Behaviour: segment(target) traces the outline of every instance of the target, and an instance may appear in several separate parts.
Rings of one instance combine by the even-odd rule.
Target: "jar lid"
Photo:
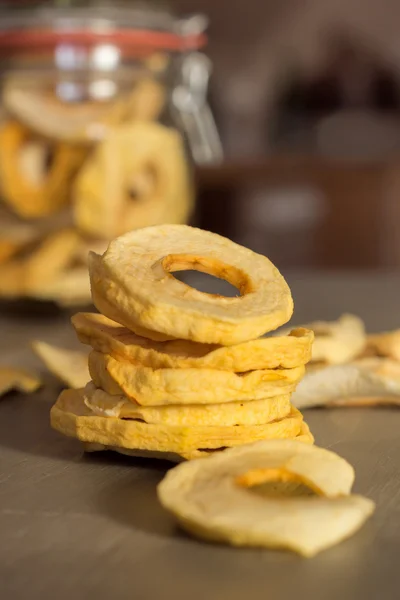
[[[197,49],[205,45],[206,39],[204,32],[208,20],[202,15],[195,15],[179,20],[169,11],[163,8],[135,3],[116,2],[97,0],[57,0],[41,2],[14,0],[8,8],[6,4],[0,11],[0,51],[13,54],[22,51],[40,51],[49,50],[61,44],[74,44],[89,48],[98,44],[110,43],[118,45],[124,55],[140,52],[159,50],[178,52]]]

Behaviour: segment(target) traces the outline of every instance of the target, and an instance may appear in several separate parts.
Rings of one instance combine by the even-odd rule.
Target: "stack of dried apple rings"
[[[63,391],[52,411],[52,423],[54,427],[91,445],[88,449],[113,448],[141,455],[153,454],[177,460],[206,456],[219,449],[266,439],[287,438],[312,443],[313,439],[299,411],[292,406],[290,397],[304,373],[305,365],[310,358],[313,334],[306,329],[297,329],[284,336],[260,337],[288,321],[294,307],[289,287],[280,273],[268,259],[215,234],[182,225],[164,225],[135,231],[114,240],[102,256],[91,252],[89,266],[93,300],[100,314],[81,313],[72,318],[80,341],[93,347],[89,357],[90,383],[83,389]],[[184,269],[201,270],[225,279],[238,288],[240,296],[229,298],[199,292],[176,279],[173,272]]]

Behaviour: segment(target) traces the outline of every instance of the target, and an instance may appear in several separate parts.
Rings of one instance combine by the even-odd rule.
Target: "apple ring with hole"
[[[78,175],[73,187],[75,220],[80,230],[84,233],[97,238],[110,239],[130,230],[165,223],[185,223],[189,218],[193,205],[193,193],[182,140],[178,132],[157,123],[137,121],[114,129],[106,139],[96,147]]]
[[[95,415],[85,404],[83,390],[63,390],[50,413],[52,427],[67,436],[73,437],[82,441],[120,447],[133,450],[142,450],[181,454],[190,452],[203,448],[210,450],[217,450],[223,447],[237,446],[258,440],[284,438],[293,438],[301,434],[303,418],[300,412],[293,407],[290,413],[283,419],[259,425],[209,426],[191,426],[156,424],[151,424],[135,419],[120,419]]]
[[[238,374],[230,371],[210,369],[153,369],[137,364],[119,361],[108,355],[93,351],[89,355],[88,363],[91,377],[96,386],[113,395],[125,395],[143,406],[156,406],[182,404],[211,404],[238,401],[247,402],[292,393],[304,374],[305,366],[301,366],[290,369],[267,369]]]
[[[221,452],[227,448],[222,448],[217,450],[213,449],[201,448],[194,449],[186,452],[176,453],[169,452],[169,453],[157,451],[136,450],[128,449],[122,447],[105,445],[94,442],[83,442],[84,451],[88,453],[102,451],[113,451],[127,456],[166,460],[173,462],[181,462],[184,460],[191,460],[199,458],[205,458],[211,456],[217,452]],[[307,424],[303,420],[301,426],[299,433],[292,439],[305,444],[314,444],[314,438]]]
[[[14,121],[9,121],[0,128],[0,168],[1,190],[4,201],[18,216],[27,219],[37,219],[55,213],[68,203],[71,180],[82,162],[86,152],[82,149],[62,144],[55,145],[35,136],[23,126]]]
[[[158,486],[158,498],[166,510],[172,514],[183,528],[199,538],[241,546],[276,548],[292,550],[306,557],[310,557],[354,534],[374,511],[375,504],[369,499],[350,493],[354,478],[354,471],[350,464],[334,453],[324,449],[290,440],[267,440],[217,453],[204,460],[196,460],[181,464],[170,470]]]
[[[156,342],[137,335],[114,321],[98,313],[76,313],[71,320],[80,342],[88,345],[97,351],[127,362],[137,363],[154,369],[169,368],[203,368],[227,370],[235,372],[243,372],[262,369],[291,368],[306,364],[310,358],[313,339],[313,333],[305,329],[294,329],[287,336],[265,337],[228,347],[210,344],[201,344],[185,340],[174,340],[167,342]]]
[[[280,420],[288,416],[291,411],[290,394],[246,402],[229,402],[217,404],[200,404],[157,406],[143,406],[124,395],[112,395],[95,386],[91,381],[85,387],[83,391],[85,404],[94,415],[112,418],[138,419],[150,424],[174,425],[187,426],[224,426],[247,425],[261,425]],[[50,352],[58,350],[46,345],[44,349]],[[41,347],[45,346],[42,342]]]
[[[139,334],[157,340],[153,333],[210,344],[232,345],[251,340],[277,328],[289,320],[293,311],[293,302],[290,290],[285,280],[276,267],[267,258],[214,233],[182,225],[164,225],[131,232],[111,242],[104,256],[90,253],[89,264],[93,301],[99,312]],[[201,292],[177,280],[171,273],[190,269],[205,272],[226,280],[239,290],[241,296],[230,298]]]

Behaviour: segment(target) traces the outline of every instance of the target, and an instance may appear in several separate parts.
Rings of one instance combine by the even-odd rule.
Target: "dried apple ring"
[[[350,364],[342,365],[331,365],[314,372],[307,373],[293,394],[292,401],[298,408],[303,409],[320,406],[359,406],[396,405],[400,404],[400,366],[398,362],[390,359],[378,358],[365,358]]]
[[[129,449],[138,450],[150,450],[164,452],[186,453],[203,448],[208,450],[212,450],[244,444],[257,440],[284,438],[293,438],[300,434],[302,427],[302,415],[293,407],[288,416],[283,419],[265,424],[257,425],[209,426],[194,426],[155,424],[149,424],[139,420],[120,419],[97,416],[85,406],[83,390],[64,390],[51,410],[51,423],[53,427],[65,435],[77,438],[85,442],[94,442],[111,446],[118,446]]]
[[[80,164],[84,155],[83,150],[65,145],[51,145],[43,140],[33,137],[31,133],[20,124],[10,121],[0,128],[0,165],[1,191],[5,202],[15,213],[24,218],[40,218],[54,213],[64,206],[69,200],[70,181]],[[51,163],[48,168],[46,164],[48,154],[52,157]]]
[[[112,446],[96,443],[84,442],[84,451],[89,452],[106,451],[111,450],[128,456],[167,460],[173,462],[182,462],[182,460],[192,460],[198,458],[205,458],[215,453],[215,450],[203,448],[195,449],[188,451],[179,453],[170,453],[155,451],[137,450],[127,449],[116,446]],[[287,439],[292,439],[302,443],[310,444],[314,444],[314,439],[306,423],[303,420],[301,426],[299,433],[295,437]],[[225,448],[221,448],[220,451],[225,450]]]
[[[288,285],[278,270],[268,259],[216,234],[183,225],[165,225],[132,232],[112,241],[103,257],[92,253],[89,262],[93,300],[98,310],[103,314],[136,332],[138,327],[149,329],[146,337],[151,337],[151,330],[170,336],[205,343],[231,345],[254,339],[288,321],[293,311],[293,302]],[[174,278],[172,272],[187,269],[201,271],[223,278],[239,289],[240,297],[229,298],[200,292]]]
[[[74,185],[75,219],[78,227],[87,234],[102,238],[111,238],[133,229],[164,223],[185,223],[192,209],[193,201],[187,163],[184,152],[182,139],[178,132],[157,123],[137,121],[114,129],[103,142],[98,145],[81,170]]]
[[[219,426],[250,425],[260,425],[285,418],[291,411],[290,394],[248,402],[232,402],[217,404],[201,404],[157,406],[143,406],[123,395],[111,395],[89,383],[84,390],[84,404],[97,416],[130,419],[140,419],[147,423],[171,425],[198,426],[208,425]]]
[[[268,369],[239,374],[229,371],[210,369],[154,369],[116,360],[110,356],[93,351],[89,355],[89,371],[92,379],[96,386],[113,395],[124,395],[145,406],[156,406],[180,404],[208,404],[238,401],[249,401],[268,398],[293,392],[297,384],[303,376],[305,368],[301,366],[291,369]]]
[[[200,538],[228,543],[235,546],[250,546],[289,549],[308,557],[343,540],[358,530],[374,510],[374,503],[367,498],[350,494],[355,472],[348,463],[332,452],[313,446],[290,440],[268,440],[224,451],[211,456],[206,460],[197,460],[182,464],[169,471],[158,487],[158,496],[163,506],[174,515],[183,528]],[[257,490],[252,486],[265,484]]]
[[[96,313],[78,313],[72,317],[72,323],[82,343],[90,345],[95,350],[128,361],[156,369],[165,368],[204,368],[228,370],[236,372],[243,372],[260,369],[291,368],[307,363],[310,357],[313,337],[312,332],[304,329],[297,329],[290,332],[288,336],[268,337],[228,347],[193,342],[186,340],[174,340],[167,342],[155,342],[137,335],[114,321]]]

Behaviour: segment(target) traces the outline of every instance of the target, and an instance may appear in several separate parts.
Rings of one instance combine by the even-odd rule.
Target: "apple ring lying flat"
[[[103,444],[84,442],[83,444],[85,452],[110,451],[114,451],[128,456],[155,459],[167,460],[173,462],[181,462],[184,460],[192,460],[198,458],[205,458],[211,456],[215,453],[215,450],[208,450],[205,448],[193,450],[189,452],[184,452],[179,454],[170,452],[171,453],[166,453],[157,451],[135,450],[131,450],[116,446],[108,446]],[[296,441],[308,444],[314,444],[314,439],[306,423],[303,420],[299,434],[293,438]],[[222,447],[220,451],[224,450]]]
[[[89,383],[83,391],[85,405],[91,410],[94,415],[128,419],[140,419],[147,423],[155,424],[191,426],[223,426],[246,425],[261,425],[287,417],[291,411],[290,395],[281,396],[248,402],[232,402],[217,404],[200,404],[157,406],[142,406],[123,395],[116,396],[109,394]]]
[[[168,336],[205,343],[232,345],[253,339],[288,322],[293,310],[293,302],[288,285],[278,270],[267,258],[216,234],[183,225],[163,225],[131,232],[111,242],[103,257],[92,253],[89,262],[93,300],[99,312],[138,333],[138,327],[147,330],[145,336],[152,339],[152,331]],[[228,298],[201,292],[175,279],[171,272],[189,269],[202,271],[227,280],[241,291],[241,297]]]
[[[121,419],[97,416],[85,406],[83,390],[64,390],[51,410],[51,424],[53,428],[68,436],[74,437],[82,441],[120,447],[128,449],[167,452],[182,454],[189,453],[202,448],[212,450],[244,444],[252,441],[273,438],[294,438],[301,433],[302,415],[293,407],[287,418],[262,425],[214,426],[176,426],[157,424],[150,424],[137,420]]]
[[[158,487],[158,497],[165,508],[174,515],[183,528],[200,538],[228,543],[235,546],[258,546],[289,549],[309,557],[353,534],[374,511],[374,502],[360,496],[349,495],[354,478],[354,471],[348,463],[332,452],[312,446],[289,440],[269,440],[219,452],[205,460],[197,460],[184,463],[170,470]],[[253,486],[262,484],[267,486],[256,491]]]
[[[314,372],[307,373],[297,388],[292,398],[293,403],[300,409],[322,406],[361,406],[400,405],[400,364],[390,359],[378,358],[365,358],[346,365],[331,365]]]
[[[305,368],[301,366],[291,369],[260,370],[238,375],[230,371],[206,369],[154,369],[116,360],[111,356],[92,351],[89,355],[89,372],[95,385],[112,395],[124,395],[144,406],[160,406],[172,404],[207,404],[257,400],[291,393],[304,374]]]
[[[174,340],[167,342],[156,342],[137,335],[114,321],[100,314],[94,313],[77,313],[71,320],[80,341],[90,346],[95,350],[129,362],[137,363],[154,369],[167,368],[202,368],[227,370],[235,372],[243,372],[261,369],[292,368],[307,363],[310,358],[313,338],[312,332],[304,329],[297,329],[290,332],[288,336],[262,338],[229,347],[191,342],[187,340]]]

